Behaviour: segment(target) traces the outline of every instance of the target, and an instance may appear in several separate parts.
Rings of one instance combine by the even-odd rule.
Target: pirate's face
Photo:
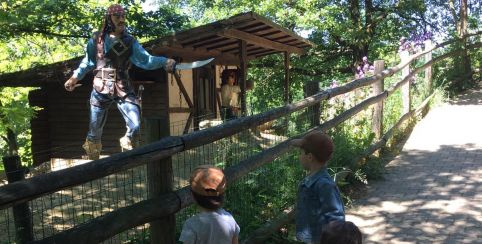
[[[112,13],[114,14],[110,15],[111,19],[116,31],[120,33],[124,31],[126,26],[125,27],[126,20],[126,16],[124,12],[120,12],[122,13]]]

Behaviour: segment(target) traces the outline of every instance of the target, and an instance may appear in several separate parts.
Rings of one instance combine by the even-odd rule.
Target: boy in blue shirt
[[[336,184],[327,171],[327,165],[333,154],[334,146],[331,138],[321,132],[318,131],[307,134],[303,139],[294,139],[291,144],[301,149],[300,160],[301,166],[310,173],[301,182],[299,186],[298,193],[296,211],[296,236],[298,240],[307,243],[319,243],[323,226],[332,221],[345,219],[344,209],[339,190]]]

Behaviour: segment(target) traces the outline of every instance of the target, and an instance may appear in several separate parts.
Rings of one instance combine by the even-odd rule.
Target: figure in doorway
[[[78,86],[77,82],[82,79],[90,71],[94,72],[93,88],[90,99],[90,117],[89,130],[83,147],[89,159],[98,159],[102,149],[101,138],[107,117],[107,113],[112,103],[116,104],[126,123],[127,132],[119,141],[122,150],[129,150],[133,148],[132,138],[138,133],[140,125],[140,113],[139,102],[136,96],[128,74],[128,70],[131,63],[146,70],[154,70],[162,67],[169,72],[174,72],[176,63],[173,59],[159,56],[152,56],[139,44],[137,40],[126,32],[126,12],[120,4],[113,4],[107,9],[101,29],[87,42],[86,54],[78,67],[64,85],[67,91],[72,91]]]
[[[238,98],[241,91],[240,87],[237,84],[237,78],[235,70],[226,70],[222,72],[221,95],[221,117],[223,121],[234,119],[238,117],[237,115],[239,111],[239,103]]]

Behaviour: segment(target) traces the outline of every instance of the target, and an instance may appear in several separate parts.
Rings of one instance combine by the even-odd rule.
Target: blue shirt
[[[230,213],[221,208],[215,211],[202,212],[186,220],[183,226],[179,240],[185,244],[231,244],[234,237],[239,236],[240,228]]]
[[[165,66],[167,58],[159,56],[151,56],[134,38],[132,45],[132,53],[129,59],[133,64],[143,69],[152,70],[160,68]],[[78,68],[74,72],[73,76],[79,80],[83,79],[87,73],[93,70],[96,66],[96,54],[95,41],[92,37],[87,44],[85,57],[82,60]],[[115,38],[106,35],[104,43],[104,53],[107,53],[115,42]]]
[[[326,168],[323,168],[315,173],[304,178],[299,186],[297,203],[296,208],[296,235],[297,239],[306,243],[317,243],[320,241],[320,237],[323,225],[335,220],[344,220],[345,218],[343,202],[342,202],[339,190],[334,181],[328,173]]]

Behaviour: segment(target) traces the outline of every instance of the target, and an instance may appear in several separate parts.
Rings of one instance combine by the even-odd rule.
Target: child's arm
[[[233,237],[232,242],[232,244],[238,244],[238,240],[240,232],[240,228],[238,224],[236,222],[235,224],[235,228]]]
[[[232,244],[238,244],[238,236],[234,236],[232,240]]]
[[[189,218],[183,225],[183,227],[180,236],[179,241],[183,243],[184,244],[191,244],[195,243],[195,233],[189,220]]]
[[[335,184],[328,183],[324,183],[320,185],[319,194],[320,194],[319,199],[321,203],[322,209],[322,213],[325,224],[326,223],[336,220],[344,220],[345,216],[344,212],[344,208],[338,188]]]

